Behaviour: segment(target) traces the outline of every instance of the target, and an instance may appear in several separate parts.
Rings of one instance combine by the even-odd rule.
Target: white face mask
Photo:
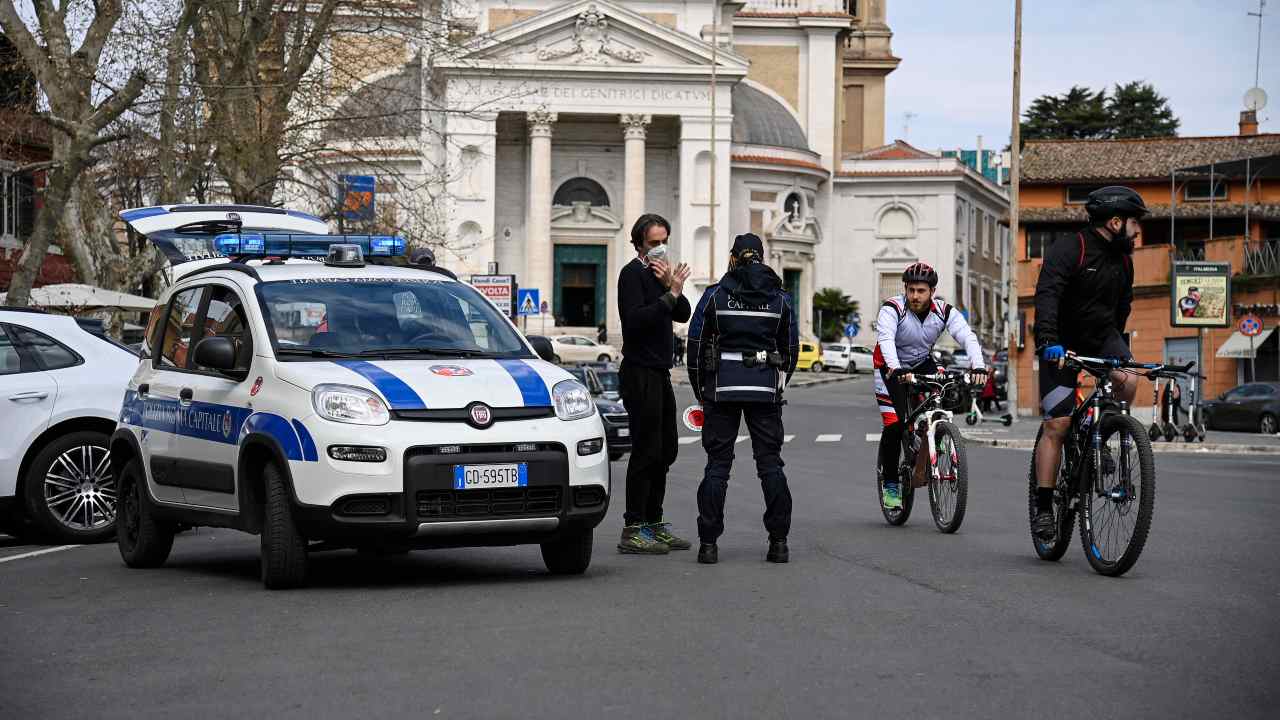
[[[669,254],[668,245],[664,243],[650,248],[645,255],[646,264],[655,260],[666,260]]]

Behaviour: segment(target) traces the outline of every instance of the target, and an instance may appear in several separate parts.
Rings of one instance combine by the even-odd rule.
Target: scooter
[[[1148,430],[1151,441],[1156,443],[1162,436],[1167,442],[1172,442],[1177,434],[1177,428],[1170,422],[1165,421],[1162,417],[1162,408],[1160,397],[1162,382],[1169,383],[1173,382],[1172,377],[1153,373],[1151,377],[1153,381],[1153,399],[1152,422]]]
[[[1192,442],[1198,439],[1202,444],[1206,435],[1206,428],[1199,405],[1199,395],[1197,391],[1197,380],[1208,378],[1198,373],[1187,373],[1191,384],[1192,402],[1188,410],[1188,422],[1181,427],[1183,437],[1186,442]]]
[[[1013,420],[1012,415],[1007,413],[1002,416],[989,418],[985,417],[979,406],[978,399],[978,393],[970,390],[971,404],[968,412],[965,417],[966,425],[973,426],[981,422],[999,422],[1007,427],[1011,425]]]

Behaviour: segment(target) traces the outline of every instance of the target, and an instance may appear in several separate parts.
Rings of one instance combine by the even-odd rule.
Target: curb
[[[1152,444],[1153,452],[1160,453],[1199,454],[1242,454],[1280,456],[1280,445],[1257,445],[1209,443],[1192,445],[1180,444]],[[966,442],[976,445],[1007,449],[1030,450],[1034,448],[1034,440],[965,437]]]

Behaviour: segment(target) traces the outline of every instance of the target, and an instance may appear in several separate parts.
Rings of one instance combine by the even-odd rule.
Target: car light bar
[[[215,236],[213,243],[215,250],[225,256],[297,257],[308,257],[323,258],[328,256],[330,246],[338,244],[359,246],[364,257],[391,257],[405,255],[406,241],[399,236],[371,235],[319,235],[263,233],[225,233]]]

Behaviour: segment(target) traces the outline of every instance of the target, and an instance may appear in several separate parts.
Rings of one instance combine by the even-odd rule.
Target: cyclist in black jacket
[[[1061,239],[1047,247],[1035,294],[1035,343],[1042,360],[1039,373],[1043,420],[1041,438],[1036,448],[1037,512],[1032,528],[1037,538],[1047,543],[1053,539],[1057,529],[1052,506],[1057,469],[1075,401],[1077,370],[1060,368],[1059,362],[1067,350],[1090,356],[1132,359],[1123,334],[1133,301],[1133,244],[1141,232],[1140,218],[1149,213],[1141,197],[1130,188],[1110,185],[1090,193],[1085,207],[1091,224],[1077,235],[1077,242]],[[1135,379],[1120,373],[1111,374],[1119,398],[1131,403],[1137,388]]]

